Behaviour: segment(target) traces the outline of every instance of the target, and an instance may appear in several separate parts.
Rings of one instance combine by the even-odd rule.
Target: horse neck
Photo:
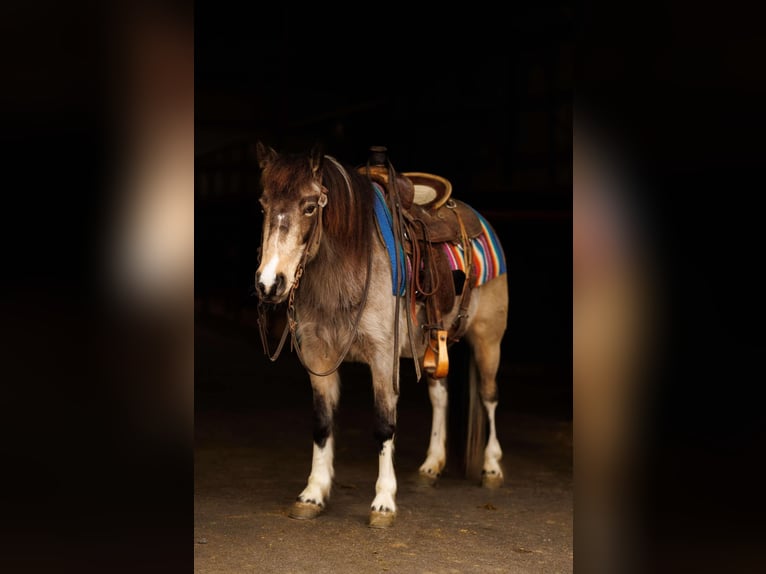
[[[298,300],[312,307],[319,307],[327,309],[343,309],[361,301],[365,285],[368,280],[366,256],[362,261],[350,259],[346,256],[348,241],[363,241],[370,246],[369,256],[372,256],[372,245],[368,242],[375,241],[371,229],[365,232],[370,236],[341,239],[324,234],[316,256],[306,264],[300,286],[296,293]]]

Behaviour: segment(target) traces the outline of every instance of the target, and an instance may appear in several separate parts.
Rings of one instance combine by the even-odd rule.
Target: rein
[[[322,190],[318,203],[318,209],[317,218],[299,264],[296,270],[295,278],[289,292],[287,310],[287,321],[277,348],[273,355],[269,353],[266,329],[265,311],[261,303],[258,307],[258,320],[259,330],[264,352],[273,363],[281,353],[289,331],[291,335],[291,348],[295,349],[297,355],[304,368],[310,373],[316,376],[327,376],[335,372],[343,362],[357,336],[360,320],[367,303],[372,265],[372,242],[368,242],[368,248],[365,286],[359,308],[353,324],[352,332],[343,350],[332,367],[324,372],[316,372],[306,365],[296,332],[298,323],[295,316],[294,298],[307,262],[316,255],[320,245],[322,233],[322,218],[323,208],[328,204],[327,191],[325,187],[321,186]],[[350,197],[354,197],[350,181],[345,169],[332,156],[324,156],[333,163],[344,178]],[[312,171],[319,180],[321,185],[321,177],[318,164],[312,161]]]

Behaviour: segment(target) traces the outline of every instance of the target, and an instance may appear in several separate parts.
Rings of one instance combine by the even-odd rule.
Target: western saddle
[[[412,272],[407,276],[404,294],[408,310],[408,325],[413,354],[419,379],[419,369],[413,342],[413,323],[417,323],[415,302],[423,302],[426,314],[426,322],[420,326],[427,343],[423,359],[423,369],[435,378],[446,377],[449,368],[448,347],[463,336],[467,323],[467,314],[476,274],[472,261],[471,240],[484,232],[481,223],[475,211],[463,202],[451,197],[452,185],[447,179],[437,175],[421,172],[396,172],[388,159],[386,147],[376,146],[370,148],[370,157],[367,164],[357,169],[381,186],[391,213],[396,241],[410,260]],[[451,269],[443,243],[448,243],[461,246],[465,263],[465,272]],[[457,303],[460,309],[450,325],[444,325],[443,316],[451,312]]]

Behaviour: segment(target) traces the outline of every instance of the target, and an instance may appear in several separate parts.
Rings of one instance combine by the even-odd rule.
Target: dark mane
[[[367,257],[367,242],[371,237],[374,209],[374,197],[370,180],[355,169],[342,165],[351,185],[350,190],[343,174],[331,160],[325,157],[322,163],[322,183],[327,188],[328,203],[323,212],[325,236],[332,244],[343,251],[344,259],[348,259],[355,265],[365,266]]]

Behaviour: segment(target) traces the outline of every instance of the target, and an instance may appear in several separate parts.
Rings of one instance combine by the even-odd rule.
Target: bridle
[[[322,372],[317,372],[311,369],[305,362],[297,335],[298,321],[295,314],[294,298],[306,265],[318,252],[321,243],[323,226],[322,221],[323,208],[328,204],[327,188],[322,184],[323,176],[320,163],[315,157],[310,159],[312,174],[315,182],[321,190],[317,206],[317,217],[295,273],[295,277],[289,291],[286,313],[287,321],[275,353],[270,353],[268,345],[266,327],[267,320],[265,307],[262,301],[258,304],[258,320],[259,332],[264,352],[272,362],[276,361],[281,352],[289,332],[291,336],[291,348],[295,350],[298,357],[304,368],[310,373],[316,376],[327,376],[335,372],[343,362],[357,336],[360,320],[367,303],[372,265],[372,242],[368,241],[367,263],[363,294],[353,325],[351,334],[342,351],[331,368]],[[350,198],[353,198],[353,191],[348,174],[341,164],[331,156],[325,154],[324,158],[330,161],[344,178]]]

